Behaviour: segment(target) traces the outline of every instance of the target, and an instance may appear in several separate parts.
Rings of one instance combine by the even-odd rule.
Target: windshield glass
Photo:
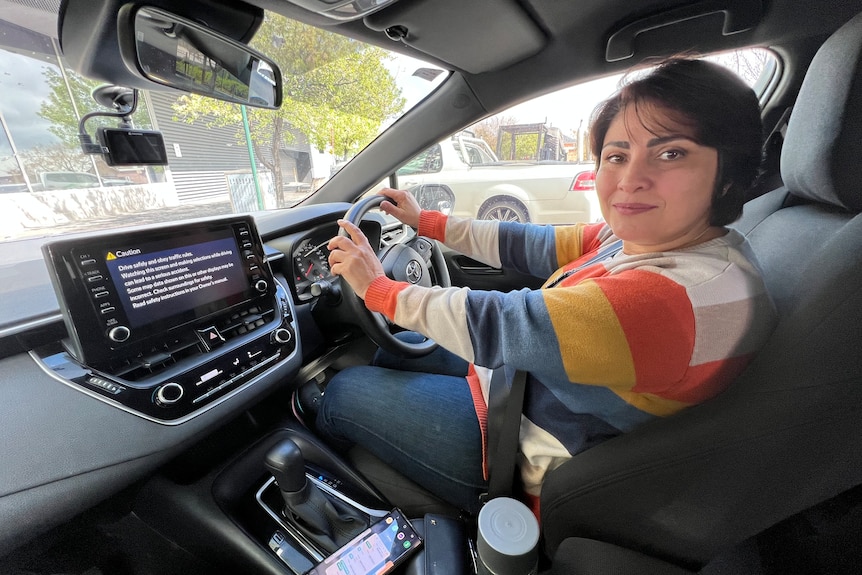
[[[437,87],[448,75],[434,66],[268,13],[251,46],[274,60],[282,70],[284,85],[283,105],[277,110],[257,109],[174,91],[140,91],[137,108],[131,118],[135,128],[163,132],[169,166],[108,166],[101,156],[82,154],[78,136],[80,118],[93,111],[117,111],[98,105],[90,94],[103,83],[83,77],[67,67],[56,39],[21,26],[22,19],[0,16],[0,228],[6,244],[61,234],[292,206],[319,188],[340,167],[388,126]],[[87,119],[84,130],[95,140],[98,128],[117,128],[120,118]],[[38,257],[38,241],[18,245],[16,251]]]

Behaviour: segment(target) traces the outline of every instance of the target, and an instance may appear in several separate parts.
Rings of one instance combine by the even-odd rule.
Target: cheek
[[[682,185],[670,187],[668,192],[665,196],[666,203],[672,210],[681,215],[686,215],[695,220],[711,210],[713,186],[713,182],[709,181],[705,178],[698,178],[689,181],[695,183],[686,185],[681,182]]]
[[[600,168],[596,173],[595,184],[596,192],[599,198],[603,200],[608,198],[615,188],[615,182],[610,172],[606,169],[604,170]]]

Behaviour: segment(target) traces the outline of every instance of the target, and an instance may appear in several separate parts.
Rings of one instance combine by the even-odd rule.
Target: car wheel
[[[507,222],[513,222],[526,223],[530,221],[526,208],[518,202],[506,199],[497,199],[490,202],[481,209],[478,218],[488,220],[495,220]]]

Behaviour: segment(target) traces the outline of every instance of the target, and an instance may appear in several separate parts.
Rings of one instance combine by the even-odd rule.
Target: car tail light
[[[579,173],[574,179],[570,191],[591,191],[595,189],[595,171],[590,170]]]

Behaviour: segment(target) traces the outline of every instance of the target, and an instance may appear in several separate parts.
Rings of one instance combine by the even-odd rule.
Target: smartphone
[[[422,539],[400,510],[396,508],[372,525],[305,574],[307,575],[383,575],[389,573],[419,549],[422,544]]]

